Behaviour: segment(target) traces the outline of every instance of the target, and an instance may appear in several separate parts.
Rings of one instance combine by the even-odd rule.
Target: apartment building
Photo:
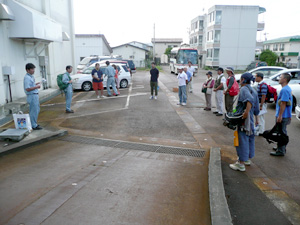
[[[297,67],[298,59],[300,52],[300,35],[295,36],[283,37],[279,38],[265,41],[263,44],[263,48],[264,50],[268,49],[274,52],[279,56],[278,60],[279,62],[283,62],[288,68],[295,68]]]
[[[258,22],[259,14],[266,12],[264,8],[257,6],[222,5],[215,5],[208,9],[208,13],[194,18],[191,23],[190,43],[192,47],[196,47],[199,53],[201,66],[222,67],[230,66],[236,69],[245,69],[248,64],[255,59],[256,39],[257,31],[264,31],[264,22]]]

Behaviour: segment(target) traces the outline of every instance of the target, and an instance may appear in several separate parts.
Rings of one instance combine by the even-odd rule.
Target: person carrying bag
[[[212,78],[212,72],[210,71],[206,73],[207,77],[207,79],[205,83],[203,85],[202,91],[205,95],[206,103],[206,108],[205,106],[204,110],[209,111],[211,111],[211,100],[212,90],[214,86],[215,81]]]

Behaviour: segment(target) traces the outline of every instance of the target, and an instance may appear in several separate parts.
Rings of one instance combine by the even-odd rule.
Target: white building
[[[260,14],[266,11],[264,8],[257,6],[222,5],[216,5],[208,9],[208,13],[193,20],[191,24],[192,28],[197,26],[198,28],[196,29],[191,29],[190,40],[191,44],[196,45],[200,49],[199,54],[203,61],[203,65],[214,67],[223,67],[230,66],[236,69],[245,69],[248,64],[255,59],[256,39],[257,31],[262,31],[264,28],[264,22],[258,22],[259,13]],[[201,24],[203,24],[203,30],[198,29],[200,23],[200,28],[202,28]],[[198,22],[198,25],[194,25],[192,25]]]
[[[110,56],[112,52],[112,50],[104,35],[102,34],[76,34],[75,37],[75,49],[76,61],[76,65],[78,65],[81,60],[86,57],[93,55],[106,56]]]
[[[129,42],[129,44],[134,45],[138,47],[143,48],[149,51],[153,51],[153,45],[151,44],[141,43],[143,42],[131,41],[133,42]]]
[[[279,62],[283,62],[287,67],[292,68],[296,68],[298,63],[298,58],[300,51],[300,35],[295,36],[285,37],[269,40],[264,42],[263,44],[263,48],[264,50],[268,49],[278,54],[279,58]]]
[[[121,46],[112,47],[114,56],[115,55],[119,55],[124,59],[134,60],[133,61],[136,67],[145,67],[145,61],[147,57],[149,50],[137,46],[129,43],[125,43],[127,44],[119,45]]]
[[[165,52],[165,50],[169,47],[176,47],[180,46],[180,45],[183,41],[183,39],[181,38],[152,38],[151,43],[152,41],[153,47],[153,52],[155,52],[155,58],[161,58],[161,57]]]
[[[45,0],[41,1],[33,0],[0,0],[0,106],[10,101],[11,96],[12,101],[25,96],[23,85],[24,76],[26,72],[25,67],[26,63],[32,63],[36,66],[35,75],[36,82],[40,82],[42,78],[46,79],[49,87],[57,87],[56,82],[57,75],[65,71],[66,65],[75,65],[74,50],[74,36],[73,13],[73,0]],[[9,73],[11,94],[10,96],[8,78]],[[43,87],[39,90],[43,91]]]

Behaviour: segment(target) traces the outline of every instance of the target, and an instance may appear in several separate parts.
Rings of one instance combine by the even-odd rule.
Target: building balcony
[[[265,23],[263,22],[258,22],[257,27],[257,31],[263,31],[265,26]]]

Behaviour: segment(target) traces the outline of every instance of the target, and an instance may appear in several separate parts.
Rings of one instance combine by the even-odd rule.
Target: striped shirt
[[[267,95],[268,89],[268,88],[267,84],[262,81],[258,84],[257,90],[259,101],[260,103],[261,101],[262,95]]]

